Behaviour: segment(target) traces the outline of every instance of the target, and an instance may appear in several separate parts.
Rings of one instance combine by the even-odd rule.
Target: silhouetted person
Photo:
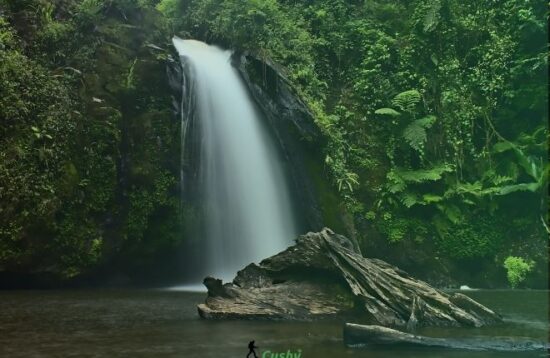
[[[258,358],[256,354],[255,349],[258,348],[258,347],[254,345],[255,341],[252,341],[248,343],[249,352],[246,357],[247,358],[249,358],[252,353],[254,357],[254,358]]]

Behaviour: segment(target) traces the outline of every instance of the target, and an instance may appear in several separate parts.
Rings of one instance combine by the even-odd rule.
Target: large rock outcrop
[[[458,293],[448,294],[438,290],[381,260],[364,258],[355,242],[328,229],[315,233],[309,233],[298,238],[295,245],[278,254],[264,260],[259,265],[251,264],[239,272],[232,283],[223,284],[220,280],[210,277],[205,279],[208,295],[205,303],[198,306],[199,316],[209,319],[225,319],[229,318],[246,319],[294,319],[303,320],[332,317],[345,319],[353,317],[354,321],[385,326],[414,328],[418,326],[482,326],[500,321],[500,317],[494,312],[466,296]]]
[[[315,117],[285,74],[285,70],[267,58],[263,58],[248,52],[236,52],[232,57],[232,63],[241,76],[271,133],[276,140],[279,149],[284,159],[291,185],[292,197],[297,207],[296,215],[302,229],[318,231],[327,225],[342,231],[351,233],[350,228],[342,224],[346,215],[339,201],[338,197],[323,174],[325,156],[322,149],[326,144],[326,139],[315,122]]]

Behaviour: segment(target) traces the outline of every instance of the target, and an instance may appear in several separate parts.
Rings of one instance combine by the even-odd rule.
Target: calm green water
[[[516,352],[505,353],[440,350],[414,350],[391,347],[354,349],[346,348],[342,341],[342,324],[337,322],[219,322],[205,321],[198,318],[195,305],[204,299],[205,294],[154,290],[82,290],[78,291],[16,291],[0,292],[0,357],[246,357],[247,343],[254,338],[261,350],[282,351],[302,349],[302,357],[376,357],[380,358],[399,357],[546,357],[546,351]],[[467,294],[503,314],[507,322],[501,326],[482,329],[454,330],[432,329],[420,332],[443,337],[466,337],[483,340],[498,340],[502,337],[512,337],[546,342],[548,338],[548,291],[472,291]]]

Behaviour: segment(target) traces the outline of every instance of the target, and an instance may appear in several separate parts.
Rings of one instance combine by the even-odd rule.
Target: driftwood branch
[[[204,280],[209,292],[205,303],[197,307],[202,318],[230,318],[309,319],[328,317],[361,317],[361,322],[379,325],[414,329],[419,326],[481,326],[500,321],[500,317],[494,312],[464,295],[444,293],[413,277],[401,270],[381,260],[365,258],[358,251],[356,243],[327,229],[317,233],[309,233],[298,238],[295,245],[280,253],[262,261],[260,265],[252,264],[239,272],[233,282],[224,285],[211,277]]]

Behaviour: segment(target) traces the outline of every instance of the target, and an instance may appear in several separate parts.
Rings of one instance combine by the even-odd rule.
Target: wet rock
[[[295,245],[278,254],[264,260],[259,265],[250,264],[238,273],[232,283],[223,284],[210,277],[205,280],[209,295],[204,303],[197,306],[201,317],[211,319],[237,318],[242,319],[290,319],[307,320],[319,318],[352,318],[361,322],[383,326],[415,328],[421,326],[473,326],[477,327],[501,321],[500,315],[462,294],[451,295],[437,290],[425,283],[410,276],[405,272],[381,260],[364,258],[358,250],[357,243],[326,228],[317,233],[309,233],[298,238]]]
[[[323,206],[319,199],[319,190],[311,179],[312,177],[322,178],[322,174],[312,172],[312,163],[323,163],[324,158],[319,155],[325,140],[315,122],[313,115],[286,77],[284,69],[266,58],[261,58],[250,53],[237,53],[232,56],[232,63],[239,72],[268,125],[278,144],[289,170],[293,186],[293,198],[299,205],[299,212],[308,230],[320,230],[324,225],[324,217]]]

